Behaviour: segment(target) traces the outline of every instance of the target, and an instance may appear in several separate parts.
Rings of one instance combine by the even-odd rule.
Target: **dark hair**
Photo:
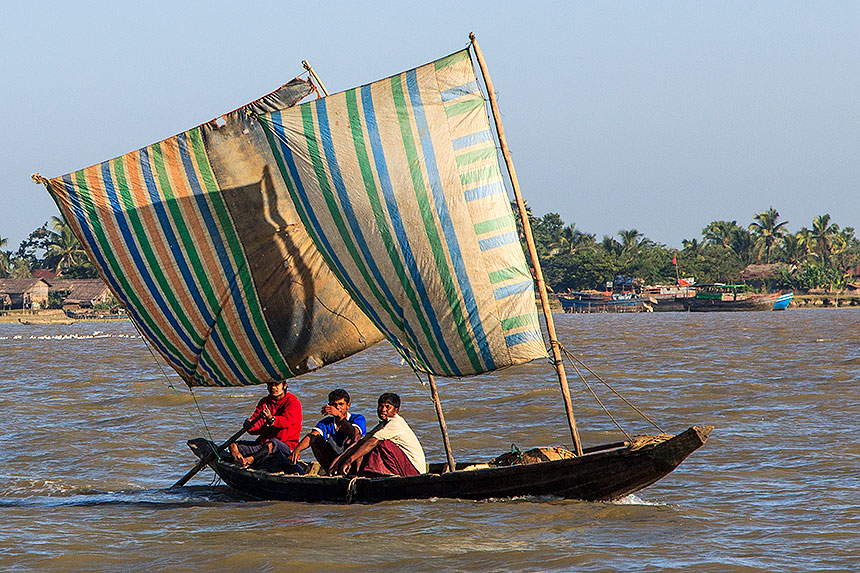
[[[347,404],[350,404],[350,397],[347,391],[343,389],[335,389],[328,394],[328,400],[329,404],[333,404],[335,402],[340,399],[344,399]]]
[[[380,405],[384,403],[387,403],[391,405],[395,408],[399,410],[401,402],[400,397],[396,393],[386,392],[381,395],[378,399],[378,404]]]

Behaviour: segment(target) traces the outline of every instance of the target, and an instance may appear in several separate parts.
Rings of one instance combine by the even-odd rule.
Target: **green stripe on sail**
[[[435,69],[438,70],[450,66],[468,59],[470,59],[468,49],[453,54],[436,61],[435,64]]]
[[[319,188],[323,195],[326,205],[341,238],[356,268],[359,272],[379,305],[386,312],[398,330],[403,330],[403,321],[390,306],[370,274],[351,236],[348,231],[349,225],[344,219],[330,186],[317,139],[311,108],[311,104],[301,106],[303,125],[305,138]]]
[[[172,189],[171,182],[164,165],[164,155],[161,142],[151,145],[150,156],[154,164],[160,187],[165,203],[171,214],[174,228],[182,244],[184,254],[188,259],[188,265],[192,270],[203,294],[210,313],[214,316],[218,316],[222,303],[216,295],[203,266],[194,239],[189,231],[181,209]],[[224,341],[230,350],[237,365],[243,374],[250,380],[254,380],[255,376],[236,346],[233,337],[226,337]],[[188,285],[189,290],[195,285]],[[193,205],[193,209],[197,209],[197,205]]]
[[[284,359],[268,327],[253,284],[253,278],[249,272],[243,273],[248,267],[248,262],[232,220],[211,168],[199,128],[195,128],[189,132],[189,139],[192,143],[192,148],[211,209],[217,216],[222,233],[225,239],[235,266],[238,285],[244,295],[244,299],[258,336],[268,355],[277,370],[290,376],[294,374]],[[232,338],[229,334],[229,326],[220,320],[219,333],[228,340]],[[238,351],[234,346],[231,340],[231,349]],[[239,361],[244,362],[240,355]]]
[[[503,331],[509,331],[519,327],[532,326],[539,326],[538,318],[536,313],[530,313],[532,314],[521,315],[508,318],[502,320],[501,323]]]
[[[196,331],[188,316],[188,312],[196,309],[183,308],[177,297],[168,295],[174,288],[166,277],[163,268],[165,261],[160,261],[152,248],[150,241],[136,241],[145,260],[148,272],[153,277],[162,293],[166,295],[164,298],[192,341],[198,346],[202,345],[204,338]],[[129,189],[122,162],[114,160],[116,186],[123,204],[124,212],[133,225],[135,237],[147,237],[138,213],[138,207],[134,202]]]
[[[439,276],[442,283],[457,330],[464,349],[475,371],[484,371],[473,345],[471,333],[463,315],[462,305],[458,293],[451,276],[446,254],[439,236],[434,215],[424,183],[424,175],[421,168],[423,161],[418,152],[414,138],[409,110],[403,96],[402,75],[391,77],[392,94],[400,127],[401,135],[408,162],[411,177],[420,212]]]
[[[445,112],[448,117],[452,117],[470,112],[476,109],[484,107],[484,100],[481,98],[472,98],[449,105],[445,107]]]
[[[513,217],[511,214],[507,214],[500,217],[477,223],[474,226],[476,234],[480,235],[486,233],[506,228],[510,228],[515,226],[515,222]]]
[[[460,167],[491,159],[495,159],[498,155],[494,146],[488,146],[477,149],[461,154],[456,157],[456,162],[459,168]]]
[[[357,90],[353,89],[345,93],[351,132],[358,162],[369,201],[374,214],[374,218],[393,268],[417,318],[426,339],[438,363],[443,366],[444,372],[448,375],[453,374],[443,360],[437,343],[431,332],[417,296],[408,277],[408,272],[404,267],[398,251],[398,247],[392,236],[389,222],[386,218],[374,177],[374,171],[369,158],[356,96]],[[430,370],[425,363],[424,370]],[[417,355],[416,360],[423,362]]]
[[[124,269],[114,255],[113,248],[103,228],[87,185],[85,171],[80,169],[75,175],[77,191],[94,236],[99,243],[99,247],[110,267],[114,277],[124,290],[124,294],[128,297],[141,317],[154,333],[158,334],[161,341],[172,356],[190,371],[194,371],[194,363],[187,360],[168,338],[163,335],[162,330],[146,310],[145,306],[135,293],[128,282],[126,275],[130,269]],[[122,160],[118,159],[114,163]]]
[[[464,187],[470,187],[487,181],[491,179],[497,179],[501,178],[501,173],[498,164],[492,163],[474,170],[459,174],[461,182]]]
[[[506,268],[491,272],[488,276],[491,284],[494,284],[515,278],[530,277],[530,271],[524,266],[513,266]]]

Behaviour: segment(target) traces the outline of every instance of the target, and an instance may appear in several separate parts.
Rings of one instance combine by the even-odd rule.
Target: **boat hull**
[[[626,313],[645,312],[645,300],[639,299],[605,300],[581,299],[571,298],[560,296],[559,300],[565,313]]]
[[[650,485],[674,470],[685,458],[706,442],[712,426],[690,427],[684,432],[658,444],[635,449],[622,445],[574,458],[533,464],[465,470],[447,473],[429,473],[411,477],[357,478],[285,475],[244,468],[225,460],[210,460],[209,465],[229,487],[258,498],[305,502],[370,503],[394,500],[438,498],[480,499],[528,496],[551,496],[589,501],[606,501],[620,498]],[[187,442],[198,457],[209,451],[209,442],[202,439]]]
[[[744,299],[730,300],[726,300],[703,298],[691,298],[686,301],[689,312],[721,312],[744,311],[765,311],[772,310],[780,297],[780,293],[770,293],[772,294],[755,295]]]

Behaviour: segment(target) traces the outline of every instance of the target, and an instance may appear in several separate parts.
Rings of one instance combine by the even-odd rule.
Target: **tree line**
[[[732,283],[740,281],[742,271],[750,264],[782,263],[777,274],[764,282],[767,288],[817,289],[840,290],[851,280],[853,269],[860,267],[860,244],[853,227],[839,227],[828,213],[815,217],[810,225],[793,234],[786,229],[788,221],[781,221],[778,212],[772,207],[753,216],[752,221],[745,227],[734,221],[715,220],[705,226],[700,237],[683,240],[681,250],[652,241],[635,229],[622,229],[615,235],[605,235],[598,241],[596,234],[580,231],[574,223],[568,224],[556,213],[548,213],[539,218],[528,211],[546,282],[556,292],[602,288],[605,282],[619,276],[642,279],[646,284],[672,284],[679,277],[693,277],[699,283],[723,282]],[[38,269],[49,269],[66,278],[94,278],[98,276],[82,245],[65,219],[53,217],[23,240],[16,251],[7,250],[7,240],[0,235],[0,278],[26,278]]]
[[[809,227],[804,226],[795,234],[787,230],[788,221],[781,221],[778,212],[772,207],[755,215],[746,227],[734,221],[715,220],[705,226],[700,237],[683,240],[681,250],[652,241],[635,229],[622,229],[615,235],[604,235],[600,241],[595,234],[580,231],[575,224],[566,224],[556,212],[539,217],[529,214],[538,253],[547,284],[555,291],[602,289],[605,282],[619,276],[642,279],[645,284],[674,284],[678,277],[692,277],[699,283],[740,283],[742,271],[750,264],[783,263],[774,269],[774,276],[763,281],[764,288],[787,288],[803,291],[814,289],[842,290],[860,263],[860,244],[853,227],[840,227],[826,214],[815,217]]]

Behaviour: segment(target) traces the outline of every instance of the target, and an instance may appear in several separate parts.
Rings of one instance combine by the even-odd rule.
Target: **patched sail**
[[[330,267],[358,305],[416,370],[447,376],[464,376],[500,368],[547,356],[536,313],[532,278],[520,245],[484,103],[467,49],[432,63],[362,87],[287,109],[258,115],[272,145],[282,175],[302,221]]]
[[[128,154],[48,181],[46,186],[89,253],[101,275],[148,340],[189,385],[247,385],[288,378],[346,357],[383,339],[334,278],[305,231],[287,193],[262,130],[249,114],[285,109],[311,93],[309,82],[294,80],[274,92],[218,119]]]

